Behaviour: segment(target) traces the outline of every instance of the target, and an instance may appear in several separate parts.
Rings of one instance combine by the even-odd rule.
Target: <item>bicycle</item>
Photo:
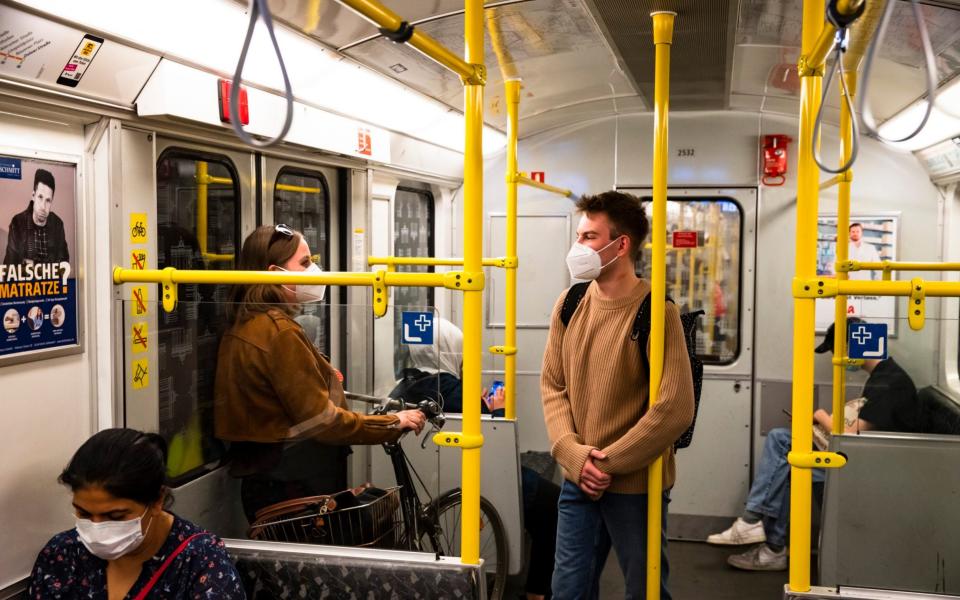
[[[333,496],[320,496],[289,501],[268,508],[251,527],[250,538],[339,545],[361,545],[402,550],[429,552],[439,556],[459,556],[462,496],[460,488],[450,489],[433,498],[398,440],[381,444],[390,458],[396,479],[397,487],[379,491],[378,497],[361,503],[354,502],[354,496],[367,490],[363,487]],[[480,496],[480,557],[484,559],[488,597],[493,600],[500,600],[504,593],[509,562],[506,534],[501,518],[491,502]],[[373,413],[380,415],[395,411],[416,409],[423,413],[435,431],[441,430],[445,422],[441,406],[431,399],[410,403],[390,398],[381,398],[346,392],[347,399],[365,402],[375,406]],[[338,505],[345,499],[351,501],[345,509]],[[420,490],[427,496],[427,502],[421,501]],[[421,447],[427,443],[425,434]]]

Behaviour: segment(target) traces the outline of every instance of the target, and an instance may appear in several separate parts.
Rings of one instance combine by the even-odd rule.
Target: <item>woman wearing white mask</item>
[[[245,595],[238,575],[226,552],[222,540],[166,510],[170,499],[165,483],[166,444],[161,436],[128,429],[109,429],[97,433],[79,448],[58,480],[71,488],[77,521],[75,528],[54,536],[39,554],[31,575],[28,597],[38,599],[60,599],[87,598],[97,600],[128,598],[140,600],[212,598],[243,599]]]
[[[346,461],[351,443],[374,444],[397,439],[404,430],[420,431],[425,419],[420,411],[403,411],[393,415],[369,416],[347,410],[343,390],[336,371],[307,338],[301,326],[294,319],[303,303],[323,300],[324,285],[257,285],[236,285],[231,294],[228,316],[232,327],[225,333],[219,349],[215,390],[215,436],[231,443],[231,474],[242,478],[241,498],[247,518],[253,523],[259,510],[277,502],[308,496],[336,493],[348,487]],[[244,242],[239,259],[239,269],[261,271],[320,272],[302,235],[284,225],[258,227]]]

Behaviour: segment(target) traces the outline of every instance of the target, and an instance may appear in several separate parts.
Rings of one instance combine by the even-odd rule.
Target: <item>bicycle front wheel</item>
[[[491,503],[481,495],[480,502],[480,557],[484,560],[488,597],[492,600],[499,600],[503,597],[509,561],[506,533],[499,514]],[[459,491],[440,498],[425,509],[427,519],[435,524],[432,533],[429,528],[421,534],[420,546],[423,551],[434,552],[444,556],[460,556],[462,512],[462,498]]]

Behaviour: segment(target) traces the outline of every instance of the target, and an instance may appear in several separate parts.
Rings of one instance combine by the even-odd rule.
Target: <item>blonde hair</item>
[[[272,225],[262,225],[252,232],[243,243],[237,268],[241,270],[267,271],[271,265],[282,266],[293,257],[300,245],[302,234],[289,229],[290,235]],[[282,311],[291,316],[296,314],[296,308],[288,303],[281,285],[261,284],[245,285],[241,284],[231,288],[227,310],[228,320],[233,324],[250,319],[257,313],[265,313],[272,309]]]

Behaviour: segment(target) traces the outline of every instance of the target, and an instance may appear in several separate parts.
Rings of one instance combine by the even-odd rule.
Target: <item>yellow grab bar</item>
[[[318,187],[306,187],[289,184],[275,183],[275,189],[281,191],[295,192],[306,193],[319,193],[324,190]]]
[[[795,273],[798,280],[812,278],[816,273],[816,249],[819,184],[819,170],[813,159],[814,138],[813,132],[820,101],[824,58],[833,40],[834,26],[825,24],[825,0],[804,0],[801,51],[798,68],[801,80],[801,95],[798,151]],[[798,297],[794,296],[792,415],[792,451],[804,455],[812,451],[815,297]],[[810,588],[810,536],[812,473],[808,468],[791,465],[789,590],[806,593]]]
[[[518,173],[515,177],[516,183],[536,188],[561,195],[567,197],[573,196],[573,192],[567,189],[554,186],[531,179]]]
[[[403,27],[411,28],[412,32],[406,42],[428,57],[459,75],[463,81],[481,85],[485,82],[486,76],[482,55],[478,56],[476,64],[463,60],[433,38],[410,25],[394,12],[376,0],[338,0],[379,27],[390,32],[400,32]]]
[[[663,371],[665,326],[666,264],[666,216],[667,190],[670,58],[675,12],[656,11],[651,14],[653,22],[653,41],[655,45],[655,68],[653,186],[652,252],[650,357],[649,390],[649,403],[652,408],[658,400]],[[663,457],[661,455],[648,468],[648,488],[646,594],[647,600],[660,600],[661,563],[661,541]]]
[[[462,266],[465,260],[461,258],[408,257],[390,257],[368,257],[367,262],[369,266],[381,265],[392,266],[406,266],[410,265],[421,266]],[[516,268],[516,260],[511,261],[509,257],[491,257],[482,259],[482,266],[505,268]]]
[[[848,272],[864,270],[909,271],[960,271],[960,262],[918,262],[896,261],[885,260],[880,262],[852,261],[841,261],[838,256],[836,268],[837,272]]]

